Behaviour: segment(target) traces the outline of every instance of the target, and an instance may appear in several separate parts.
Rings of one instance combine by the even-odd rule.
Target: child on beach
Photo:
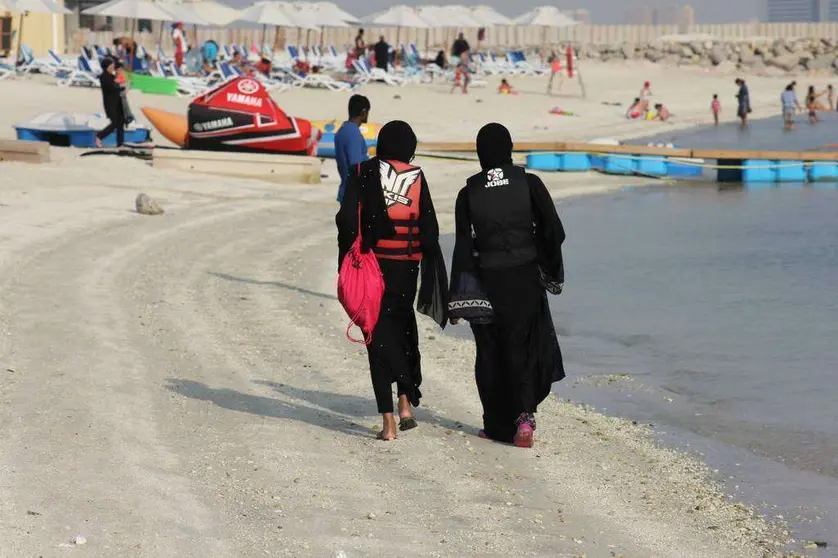
[[[641,98],[635,98],[631,106],[627,110],[625,116],[629,119],[637,119],[641,116],[641,112],[640,108]]]
[[[721,105],[717,94],[713,94],[713,100],[711,104],[711,109],[713,114],[715,127],[719,125],[719,118],[721,110]]]
[[[517,95],[519,91],[515,91],[506,79],[502,79],[498,89],[498,93],[506,95]]]
[[[815,93],[814,86],[810,86],[807,95],[806,101],[807,111],[808,109],[809,124],[814,124],[820,121],[816,111],[823,110],[823,106],[816,100],[820,96]]]
[[[452,95],[458,88],[462,89],[463,94],[468,94],[468,86],[470,82],[470,72],[467,64],[467,60],[464,56],[456,67],[455,80],[451,91]]]
[[[659,103],[655,105],[655,111],[654,120],[658,120],[662,122],[667,121],[671,116],[670,110],[663,105]]]

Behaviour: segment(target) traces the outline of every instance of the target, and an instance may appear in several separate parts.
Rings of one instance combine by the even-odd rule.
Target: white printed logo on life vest
[[[198,132],[203,131],[209,131],[233,126],[232,118],[227,117],[221,119],[204,122],[203,123],[199,122],[193,125],[193,129]]]
[[[380,164],[381,183],[387,208],[397,203],[410,207],[413,201],[408,196],[411,188],[419,176],[421,169],[411,169],[400,174],[390,163],[382,160]]]
[[[254,107],[262,107],[263,102],[262,98],[236,93],[227,93],[226,100],[227,98],[227,102]]]
[[[509,184],[509,180],[504,178],[504,174],[502,168],[496,168],[487,171],[487,182],[485,186],[488,188],[500,186],[504,186]]]

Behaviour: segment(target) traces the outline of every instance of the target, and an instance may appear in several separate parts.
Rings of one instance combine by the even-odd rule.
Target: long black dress
[[[418,345],[418,333],[413,304],[417,294],[417,281],[421,277],[417,309],[432,318],[443,328],[447,320],[447,274],[439,243],[439,228],[431,196],[423,174],[418,221],[423,257],[422,263],[378,258],[385,284],[380,316],[372,335],[372,342],[367,347],[371,375],[379,413],[393,413],[392,383],[396,382],[398,395],[407,395],[413,406],[418,406],[421,395],[421,357]],[[363,180],[364,175],[378,176],[374,171],[379,165],[377,158],[361,164],[361,176],[350,176],[337,217],[339,253],[338,267],[357,236],[358,204],[363,199],[362,224],[362,250],[366,251],[380,240],[392,237],[396,232],[387,214],[380,183],[376,189],[375,179]]]
[[[475,375],[484,414],[484,432],[493,439],[511,444],[517,428],[515,420],[522,413],[536,413],[538,405],[549,395],[553,383],[565,377],[562,358],[551,315],[546,292],[540,277],[540,271],[552,281],[563,284],[564,274],[561,247],[565,234],[552,199],[542,181],[535,175],[527,174],[533,213],[535,236],[539,254],[538,261],[507,268],[481,269],[475,255],[466,189],[460,192],[456,204],[456,238],[451,277],[451,293],[459,292],[461,279],[466,274],[478,274],[494,313],[491,324],[471,324],[477,348]]]

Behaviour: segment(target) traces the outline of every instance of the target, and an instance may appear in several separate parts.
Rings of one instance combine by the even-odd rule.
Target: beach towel
[[[372,251],[365,253],[361,251],[362,234],[361,221],[361,207],[359,203],[358,214],[358,234],[349,251],[344,257],[339,271],[338,286],[338,298],[351,320],[346,332],[347,338],[354,343],[370,344],[372,340],[372,334],[380,314],[382,298],[385,288],[383,276],[376,257]],[[362,330],[363,339],[354,339],[350,333],[353,324]]]

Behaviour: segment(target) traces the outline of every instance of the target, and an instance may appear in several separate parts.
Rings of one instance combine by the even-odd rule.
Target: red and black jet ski
[[[288,154],[315,156],[321,132],[307,120],[287,116],[278,106],[258,80],[250,77],[237,77],[194,99],[188,109],[188,117],[148,107],[141,108],[147,119],[163,136],[181,147],[198,150]]]

